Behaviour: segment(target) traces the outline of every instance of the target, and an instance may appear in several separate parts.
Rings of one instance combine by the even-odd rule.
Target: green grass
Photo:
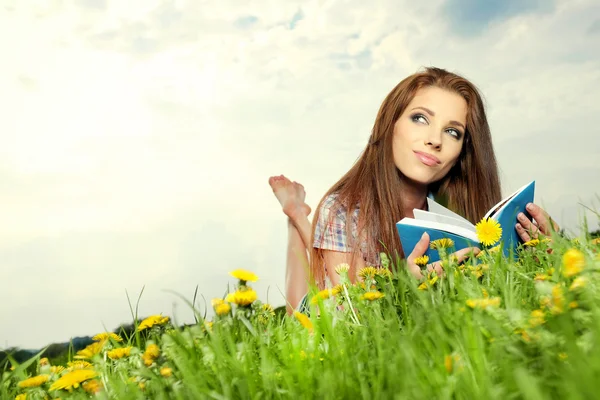
[[[198,315],[199,324],[178,329],[173,321],[153,327],[120,343],[107,341],[101,353],[91,360],[103,389],[94,396],[101,399],[212,399],[317,398],[340,399],[354,398],[385,399],[403,398],[470,399],[530,399],[553,398],[585,399],[597,396],[600,368],[600,305],[598,245],[588,240],[579,242],[556,236],[552,244],[540,243],[537,247],[521,251],[517,262],[510,262],[497,254],[487,255],[460,266],[451,263],[446,266],[445,275],[427,290],[418,290],[419,283],[408,275],[401,264],[394,267],[400,272],[389,277],[376,275],[372,283],[385,297],[372,301],[362,299],[365,288],[347,283],[347,290],[314,306],[311,311],[312,329],[302,326],[296,318],[264,312],[260,299],[247,307],[234,306],[230,314],[213,319],[212,327]],[[48,390],[60,375],[50,374],[50,381],[37,388],[19,388],[17,383],[27,378],[27,366],[24,362],[13,371],[5,370],[0,381],[0,398],[12,399],[18,394],[27,393],[29,398],[91,398],[81,387],[67,390]],[[563,256],[568,249],[576,249],[585,261],[584,270],[567,278]],[[141,356],[149,342],[158,344],[161,354],[147,367]],[[108,349],[132,345],[131,355],[116,361],[106,357]],[[533,326],[530,313],[535,310],[543,310],[543,323]],[[584,288],[569,291],[574,279],[582,277],[586,280]],[[489,301],[486,308],[468,306],[470,300]],[[160,369],[171,368],[172,376],[161,376]],[[30,368],[38,363],[39,356],[29,360]],[[484,265],[480,278],[472,272]]]

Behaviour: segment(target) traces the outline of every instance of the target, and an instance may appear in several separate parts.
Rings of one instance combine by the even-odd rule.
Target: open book
[[[396,224],[405,256],[409,257],[424,232],[428,233],[431,241],[443,238],[451,238],[454,242],[454,252],[469,247],[481,247],[476,234],[475,225],[464,218],[432,200],[428,198],[428,211],[414,209],[414,218],[404,218]],[[532,181],[505,198],[489,210],[484,217],[496,220],[502,228],[502,236],[500,241],[503,245],[504,254],[508,256],[514,251],[521,240],[515,228],[517,221],[516,217],[519,212],[523,212],[527,217],[531,219],[525,208],[528,203],[533,202],[534,197],[535,181]],[[439,260],[438,250],[428,249],[425,255],[429,256],[429,262],[434,262]]]

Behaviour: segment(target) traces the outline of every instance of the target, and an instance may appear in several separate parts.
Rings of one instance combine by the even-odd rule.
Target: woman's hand
[[[415,278],[420,279],[423,277],[421,269],[414,261],[415,259],[424,255],[428,248],[430,240],[429,235],[425,232],[411,253],[407,258],[408,269]],[[463,261],[472,253],[476,255],[480,252],[480,249],[473,247],[468,247],[451,254],[450,257],[454,256],[459,263]],[[427,273],[433,270],[439,275],[443,275],[443,269],[441,265],[441,260],[427,265],[426,269]]]
[[[538,238],[538,234],[549,235],[553,231],[559,231],[559,226],[550,217],[542,208],[532,203],[528,203],[526,209],[533,218],[534,222],[530,221],[524,213],[518,213],[517,218],[518,222],[515,227],[521,239],[525,242]]]

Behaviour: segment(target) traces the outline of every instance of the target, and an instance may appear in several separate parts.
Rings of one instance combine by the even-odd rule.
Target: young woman
[[[328,190],[319,203],[312,225],[307,218],[311,211],[305,201],[304,186],[283,176],[271,177],[269,182],[288,219],[288,238],[286,284],[288,311],[292,311],[307,292],[310,276],[322,289],[328,279],[334,286],[340,280],[333,267],[341,263],[349,263],[351,278],[365,265],[379,265],[379,252],[404,257],[395,223],[405,217],[413,217],[413,209],[426,209],[428,196],[442,199],[449,208],[474,223],[478,222],[489,208],[501,200],[501,191],[491,137],[482,99],[476,87],[464,78],[439,68],[428,68],[401,81],[387,96],[380,107],[369,141],[360,158],[344,176]],[[551,221],[540,207],[530,204],[528,209],[536,224],[520,214],[515,227],[523,240],[528,240],[539,231],[549,234]],[[420,269],[413,260],[424,254],[430,242],[426,233],[406,260],[410,272],[417,278],[421,277]],[[468,248],[454,253],[462,261],[471,252],[478,253],[478,248]],[[441,272],[439,262],[427,266]]]

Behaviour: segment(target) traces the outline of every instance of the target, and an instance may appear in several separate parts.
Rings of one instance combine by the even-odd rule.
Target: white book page
[[[475,226],[469,222],[462,219],[458,219],[453,217],[432,212],[430,212],[418,209],[413,209],[415,219],[421,220],[425,220],[435,222],[458,226],[469,230],[475,232]]]
[[[436,222],[432,221],[412,219],[413,218],[403,218],[399,223],[406,225],[417,226],[427,228],[434,229],[459,235],[466,238],[471,240],[476,243],[480,243],[475,232],[464,228],[459,226]]]
[[[510,199],[514,197],[526,188],[530,183],[527,183],[507,197],[502,200],[493,207],[485,214],[484,218],[489,218],[491,214],[495,214],[502,210],[506,205]]]
[[[471,222],[436,202],[432,198],[427,198],[428,208],[429,211],[435,213],[446,216],[456,219],[460,220],[472,226]]]

